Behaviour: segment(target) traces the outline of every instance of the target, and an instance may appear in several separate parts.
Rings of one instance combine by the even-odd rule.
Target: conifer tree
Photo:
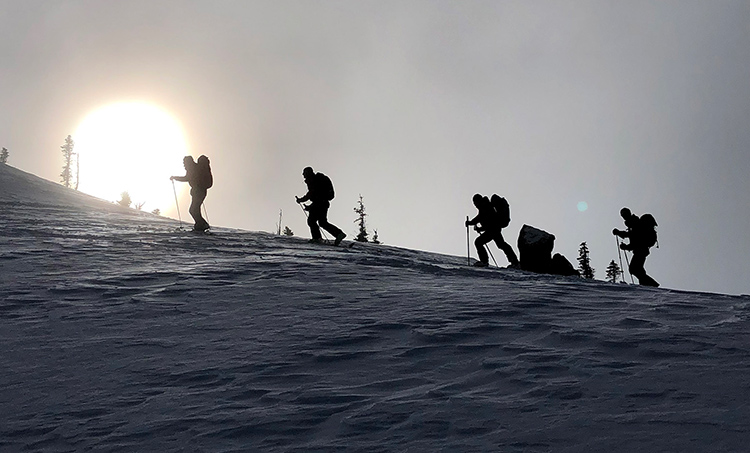
[[[359,197],[358,206],[354,208],[354,212],[358,214],[358,218],[353,222],[358,223],[359,227],[359,232],[355,240],[361,242],[368,242],[366,226],[365,219],[366,215],[365,208],[362,195],[360,193]]]
[[[612,283],[617,283],[620,275],[621,274],[621,270],[618,264],[613,260],[612,260],[608,266],[606,270],[606,276],[608,281]]]
[[[372,243],[377,244],[381,244],[381,243],[378,238],[378,232],[377,230],[373,230],[374,232],[372,240]]]
[[[61,151],[63,155],[64,162],[63,169],[62,173],[60,175],[62,179],[61,181],[65,187],[70,187],[71,183],[72,175],[72,170],[71,166],[74,146],[74,142],[71,136],[69,135],[65,138],[65,143],[61,147]]]
[[[293,236],[294,234],[292,230],[287,226],[285,226],[283,232],[284,235],[289,236]]]
[[[4,146],[0,152],[0,163],[3,164],[7,164],[7,161],[9,156],[9,152],[6,148]]]
[[[157,208],[150,212],[153,214],[158,216],[159,214],[160,216],[160,210],[161,209]]]
[[[121,193],[121,199],[117,201],[118,204],[124,207],[130,207],[132,203],[131,197],[127,191],[125,191]]]
[[[578,261],[579,263],[579,271],[583,277],[589,279],[594,279],[595,269],[591,267],[590,262],[589,250],[585,241],[580,244]]]

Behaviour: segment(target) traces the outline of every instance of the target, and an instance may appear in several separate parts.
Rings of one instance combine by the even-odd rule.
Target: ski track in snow
[[[0,451],[524,451],[744,451],[749,440],[747,395],[750,388],[749,298],[610,284],[501,269],[467,268],[465,258],[359,243],[352,248],[311,245],[302,239],[220,228],[212,236],[175,231],[178,222],[100,202],[11,168],[0,166],[0,269],[0,340],[2,344]]]

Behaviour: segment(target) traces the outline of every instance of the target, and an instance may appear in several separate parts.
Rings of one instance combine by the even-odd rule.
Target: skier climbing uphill
[[[481,234],[475,241],[479,261],[473,265],[483,267],[488,266],[488,253],[485,247],[487,243],[494,241],[498,248],[502,250],[510,263],[510,267],[519,267],[519,262],[517,257],[511,246],[505,241],[502,235],[502,228],[506,227],[510,221],[510,211],[509,206],[506,200],[496,194],[492,196],[492,201],[485,196],[479,194],[475,194],[472,199],[473,202],[478,211],[477,216],[473,219],[465,221],[466,226],[475,226],[475,230]]]
[[[183,162],[186,172],[185,176],[171,176],[169,180],[184,182],[188,182],[190,186],[191,203],[189,212],[195,222],[193,230],[196,231],[204,232],[210,228],[209,223],[201,216],[201,207],[207,195],[207,191],[213,184],[213,178],[211,172],[209,159],[205,155],[201,155],[196,163],[191,156],[184,156]]]
[[[625,231],[613,229],[613,234],[623,238],[630,238],[629,244],[621,243],[620,248],[627,251],[632,251],[633,255],[632,259],[629,264],[630,273],[638,278],[640,284],[648,286],[658,287],[659,283],[655,281],[652,277],[648,276],[644,268],[646,259],[650,253],[649,249],[657,243],[657,236],[655,228],[657,224],[654,218],[651,214],[643,214],[640,218],[631,212],[629,208],[626,207],[621,209],[620,213],[624,220],[625,225],[628,229]]]
[[[327,217],[328,210],[330,206],[330,202],[334,197],[334,190],[330,178],[322,173],[315,173],[311,167],[306,167],[303,171],[303,175],[308,191],[303,197],[295,197],[298,204],[307,201],[313,202],[304,208],[309,212],[307,224],[310,227],[312,238],[309,242],[316,243],[322,242],[320,227],[328,232],[335,238],[334,245],[338,245],[346,236],[344,232],[334,225],[328,222]]]

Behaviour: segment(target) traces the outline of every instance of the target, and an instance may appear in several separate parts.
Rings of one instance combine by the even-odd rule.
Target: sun
[[[182,159],[189,151],[181,124],[168,113],[154,105],[142,102],[124,102],[105,106],[92,112],[81,122],[73,136],[75,142],[74,151],[79,157],[79,190],[109,201],[118,201],[126,190],[134,203],[142,204],[142,210],[152,211],[158,209],[165,215],[175,210],[174,194],[169,176],[184,174]]]

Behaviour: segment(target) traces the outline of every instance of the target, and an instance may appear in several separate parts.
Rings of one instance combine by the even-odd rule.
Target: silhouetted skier
[[[322,242],[320,227],[330,233],[335,239],[334,244],[337,245],[347,236],[344,232],[334,225],[328,222],[327,217],[327,213],[330,206],[330,202],[334,197],[334,190],[331,180],[325,175],[319,172],[315,173],[311,167],[306,167],[303,171],[304,180],[309,190],[304,197],[296,197],[297,203],[302,203],[309,200],[311,204],[305,207],[309,214],[307,222],[310,228],[312,238],[309,242]]]
[[[519,262],[517,257],[511,246],[505,242],[501,232],[504,227],[508,225],[509,221],[509,208],[507,211],[507,220],[505,212],[499,213],[491,201],[486,197],[479,194],[475,194],[472,199],[473,202],[478,211],[477,217],[465,222],[466,227],[476,225],[475,230],[480,233],[475,242],[479,261],[473,265],[483,267],[488,266],[488,255],[485,245],[493,240],[498,248],[504,252],[509,262],[511,267],[519,267]],[[494,194],[492,199],[502,199]]]
[[[620,213],[628,230],[624,231],[613,228],[613,234],[623,238],[630,238],[629,244],[621,243],[620,248],[624,250],[628,250],[632,251],[633,255],[629,268],[630,273],[638,278],[639,284],[649,286],[658,287],[659,283],[649,276],[647,274],[644,267],[646,258],[650,253],[649,249],[657,242],[657,238],[655,228],[657,225],[654,217],[650,214],[645,214],[639,218],[635,215],[626,207],[621,209]]]
[[[206,156],[201,155],[196,163],[191,156],[185,156],[182,161],[186,171],[185,176],[171,176],[170,179],[189,183],[190,187],[191,203],[189,212],[195,222],[193,231],[204,231],[210,228],[209,223],[201,216],[201,207],[207,195],[207,190],[213,185],[213,180],[210,168],[210,162]]]

